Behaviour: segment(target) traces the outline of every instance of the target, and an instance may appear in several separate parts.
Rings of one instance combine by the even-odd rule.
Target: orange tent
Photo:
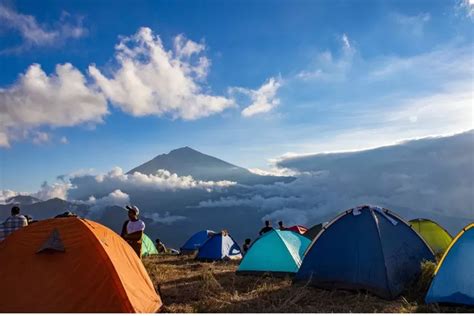
[[[95,222],[77,218],[58,218],[41,221],[14,232],[0,243],[0,312],[142,312],[149,313],[158,311],[162,305],[160,297],[156,294],[153,284],[142,263],[131,247],[118,235],[108,228]]]

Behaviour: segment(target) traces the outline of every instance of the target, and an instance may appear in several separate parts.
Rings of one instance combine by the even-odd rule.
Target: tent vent
[[[58,230],[54,229],[46,241],[40,248],[36,253],[49,252],[65,252],[65,248],[62,241]]]

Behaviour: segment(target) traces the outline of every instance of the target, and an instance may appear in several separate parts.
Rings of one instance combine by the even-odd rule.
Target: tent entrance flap
[[[65,248],[60,236],[59,231],[55,228],[49,236],[45,243],[40,247],[36,253],[40,253],[49,252],[47,253],[54,252],[65,252]]]

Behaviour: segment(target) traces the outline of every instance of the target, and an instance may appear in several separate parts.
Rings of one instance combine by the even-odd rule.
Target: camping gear
[[[92,221],[73,217],[43,220],[15,232],[0,244],[0,312],[17,313],[103,313],[136,312],[153,313],[160,309],[162,303],[154,288],[153,284],[142,263],[133,250],[121,237],[107,227]]]
[[[438,265],[433,279],[425,299],[426,303],[445,303],[470,305],[474,305],[474,223],[471,223],[460,232],[453,240]]]
[[[299,225],[296,225],[289,227],[284,230],[286,230],[293,231],[299,234],[303,235],[308,229],[306,227]]]
[[[241,251],[239,246],[227,232],[224,231],[220,233],[215,234],[204,243],[199,249],[196,258],[197,260],[208,261],[214,261],[234,259],[242,259]]]
[[[322,229],[323,227],[323,223],[318,223],[320,224],[317,224],[308,229],[303,235],[308,238],[312,240],[315,238]]]
[[[143,234],[142,239],[141,255],[144,256],[157,255],[158,253],[158,251],[153,242],[146,234]]]
[[[422,219],[420,218],[409,221],[413,229],[417,231],[431,248],[435,254],[444,254],[444,253],[451,243],[452,237],[445,229],[435,222],[428,219]]]
[[[434,260],[434,256],[431,250],[422,238],[399,216],[385,209],[371,206],[364,206],[344,211],[325,226],[322,231],[312,242],[306,253],[302,264],[296,276],[296,280],[304,280],[315,286],[324,288],[365,289],[383,298],[395,298],[413,281],[415,280],[421,271],[421,261],[426,260]]]
[[[215,232],[210,230],[203,230],[196,233],[189,238],[180,249],[181,254],[192,253],[199,249]]]
[[[275,274],[284,273],[282,274],[296,273],[302,262],[304,254],[311,241],[307,238],[295,232],[283,230],[273,230],[265,234],[256,240],[245,255],[236,273],[243,274],[247,273],[256,274],[270,272]]]

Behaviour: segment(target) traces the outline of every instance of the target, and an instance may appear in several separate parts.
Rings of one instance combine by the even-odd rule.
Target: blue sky
[[[468,1],[136,1],[34,1],[0,1],[0,106],[2,126],[0,130],[0,188],[21,191],[35,191],[45,180],[53,182],[56,176],[88,168],[104,173],[117,165],[127,170],[159,154],[184,145],[245,167],[267,169],[270,160],[283,155],[364,149],[389,144],[405,139],[456,133],[473,128],[473,4]]]

